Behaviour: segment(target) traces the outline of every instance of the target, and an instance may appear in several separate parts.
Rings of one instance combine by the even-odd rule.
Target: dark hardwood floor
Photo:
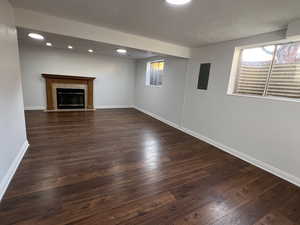
[[[28,135],[30,147],[15,176],[0,206],[0,225],[7,225],[161,225],[272,225],[300,225],[300,188],[219,150],[133,109],[119,109],[117,110],[100,110],[92,112],[45,113],[38,111],[26,112]]]

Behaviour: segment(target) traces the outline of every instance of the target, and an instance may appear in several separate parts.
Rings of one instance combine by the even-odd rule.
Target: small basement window
[[[162,86],[162,77],[164,73],[165,66],[165,62],[164,60],[161,60],[157,61],[147,62],[146,81],[146,85],[149,86],[154,86],[158,87]]]
[[[292,43],[283,43],[271,45],[259,46],[250,48],[238,49],[235,56],[239,60],[235,60],[239,63],[234,64],[229,87],[229,94],[248,95],[266,97],[274,97],[287,98],[300,99],[300,42],[294,42]]]

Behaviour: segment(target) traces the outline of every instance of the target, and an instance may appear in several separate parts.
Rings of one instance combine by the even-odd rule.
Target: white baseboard
[[[46,107],[42,106],[33,106],[29,107],[24,107],[24,109],[29,111],[30,110],[46,110]]]
[[[7,172],[6,174],[0,183],[0,201],[1,201],[12,179],[18,167],[26,152],[29,146],[29,144],[27,140],[26,140],[22,146],[17,156],[14,160]]]
[[[165,119],[163,117],[159,116],[158,115],[147,111],[136,106],[134,106],[132,107],[139,111],[144,113],[158,120],[162,121],[162,122],[167,124],[177,129],[180,129],[181,130],[179,125],[178,125],[175,123]]]
[[[131,105],[105,105],[101,106],[96,106],[95,109],[112,109],[127,108],[133,108],[133,106]],[[32,110],[46,110],[46,107],[42,106],[34,106],[30,107],[25,107],[24,109],[29,111]]]
[[[153,113],[147,111],[136,106],[134,106],[134,108],[152,117],[161,121],[192,136],[216,147],[219,149],[224,151],[240,159],[260,168],[273,174],[274,175],[279,177],[295,185],[300,187],[300,178],[297,177],[293,175],[275,167],[269,164],[254,158],[246,154],[236,150],[230,147],[220,143],[212,139],[197,133],[193,131],[183,127],[180,127],[179,125],[165,119]]]
[[[133,106],[131,105],[105,105],[101,106],[95,106],[95,109],[114,109],[129,108],[133,108]]]
[[[232,148],[215,141],[209,138],[199,134],[186,128],[181,129],[188,134],[199,139],[216,147],[230,154],[247,162],[251,164],[269,172],[300,187],[300,178],[297,177],[281,170],[269,164],[254,158],[248,155],[236,150]]]

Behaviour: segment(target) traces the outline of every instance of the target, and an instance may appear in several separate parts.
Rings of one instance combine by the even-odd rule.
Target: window
[[[159,60],[161,61],[153,61],[148,63],[147,66],[146,81],[146,85],[149,86],[161,86],[162,84],[162,76],[164,72],[165,65],[165,61]]]
[[[270,96],[290,98],[300,98],[300,42],[295,42],[293,43],[269,45],[252,48],[241,49],[239,53],[239,61],[235,77],[234,86],[232,93],[236,94],[249,95],[262,96],[266,97]]]

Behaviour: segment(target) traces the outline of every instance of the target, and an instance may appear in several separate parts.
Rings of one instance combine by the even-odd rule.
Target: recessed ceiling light
[[[125,49],[117,49],[116,51],[120,54],[126,54],[127,52],[127,50]]]
[[[44,37],[42,35],[35,33],[30,33],[27,35],[31,38],[39,40],[44,40]]]
[[[190,0],[166,0],[167,3],[175,5],[183,5],[188,3],[192,1]]]
[[[92,53],[95,52],[91,49],[89,49],[88,52]]]
[[[48,46],[52,46],[52,43],[48,42],[45,44]]]
[[[73,46],[69,45],[68,44],[68,49],[73,49]]]

